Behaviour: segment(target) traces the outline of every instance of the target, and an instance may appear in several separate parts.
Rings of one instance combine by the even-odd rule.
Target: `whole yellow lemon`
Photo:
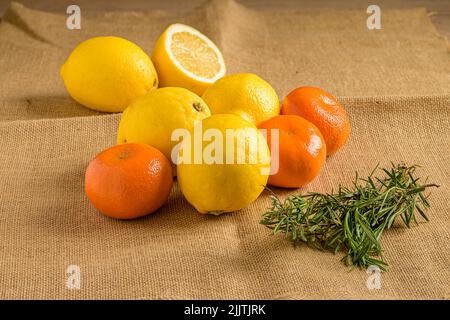
[[[145,94],[158,86],[158,78],[152,62],[148,55],[137,45],[123,38],[109,36],[105,37],[94,37],[79,44],[72,52],[60,70],[60,74],[69,93],[76,101],[87,107],[98,111],[109,112],[121,112],[136,98]]]
[[[218,80],[204,92],[202,97],[210,108],[212,114],[232,113],[240,116],[256,125],[277,115],[280,113],[280,106],[278,97],[275,91],[270,84],[255,74],[246,74],[235,74],[226,76]]]
[[[177,167],[177,176],[180,188],[186,199],[201,213],[218,214],[240,210],[256,200],[263,190],[267,182],[270,168],[270,155],[267,143],[263,136],[253,124],[236,115],[228,114],[220,114],[211,116],[196,124],[190,138],[185,138],[181,143]]]
[[[172,134],[177,130],[184,129],[188,131],[193,129],[195,123],[211,115],[210,111],[206,103],[197,95],[187,89],[175,87],[167,87],[150,91],[149,93],[136,99],[123,113],[119,124],[117,144],[135,142],[146,143],[158,149],[169,159],[171,159],[172,149],[177,143],[176,139],[172,140]]]

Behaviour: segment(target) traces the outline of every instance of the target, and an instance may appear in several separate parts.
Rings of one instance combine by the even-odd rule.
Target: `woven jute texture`
[[[82,30],[67,30],[64,11],[60,15],[30,10],[14,2],[7,11],[0,24],[0,298],[62,299],[115,298],[173,299],[182,298],[205,299],[235,298],[278,299],[346,299],[399,298],[450,299],[450,282],[450,63],[447,43],[435,31],[424,9],[382,11],[382,30],[368,30],[366,26],[367,13],[358,11],[294,11],[254,10],[230,1],[212,1],[190,11],[170,11],[95,13],[82,12]],[[340,97],[351,119],[352,133],[347,145],[327,162],[320,175],[304,190],[273,190],[280,195],[309,191],[326,192],[351,182],[357,169],[361,176],[368,174],[377,165],[388,166],[391,161],[422,165],[417,173],[442,186],[432,191],[430,221],[408,229],[399,226],[387,231],[382,239],[389,271],[381,275],[381,289],[369,290],[366,284],[368,274],[363,270],[346,268],[339,260],[343,255],[320,252],[302,245],[296,248],[281,236],[274,236],[258,222],[269,203],[268,193],[263,193],[257,201],[241,211],[216,217],[198,214],[184,199],[176,183],[166,206],[151,216],[133,221],[118,221],[102,216],[90,204],[83,191],[84,171],[89,161],[102,149],[114,145],[120,114],[100,114],[84,108],[69,97],[59,76],[59,68],[77,43],[92,36],[111,35],[126,37],[150,52],[157,37],[169,23],[184,22],[197,28],[213,39],[223,51],[230,72],[254,72],[268,80],[282,97],[293,88],[303,85],[320,86]],[[81,272],[80,290],[69,290],[66,285],[68,265],[78,265]]]

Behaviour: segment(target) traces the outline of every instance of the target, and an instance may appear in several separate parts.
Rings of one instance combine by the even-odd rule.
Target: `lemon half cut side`
[[[160,79],[160,86],[174,86],[183,87],[192,91],[200,95],[211,85],[217,80],[221,78],[225,75],[226,71],[225,63],[222,54],[216,45],[207,37],[197,30],[189,26],[182,24],[171,24],[164,32],[158,40],[153,51],[152,57]]]

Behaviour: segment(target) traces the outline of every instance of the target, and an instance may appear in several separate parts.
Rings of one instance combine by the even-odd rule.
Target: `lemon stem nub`
[[[222,214],[223,213],[225,212],[222,210],[219,210],[215,211],[210,211],[206,213],[217,216]]]
[[[204,110],[204,108],[202,104],[198,102],[194,102],[196,103],[193,103],[193,107],[199,112],[205,111]]]

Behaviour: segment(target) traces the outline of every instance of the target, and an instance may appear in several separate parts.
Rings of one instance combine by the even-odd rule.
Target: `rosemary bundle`
[[[391,169],[381,169],[385,175],[381,178],[373,176],[378,167],[365,179],[356,177],[351,187],[347,188],[340,186],[337,192],[328,194],[318,193],[310,193],[303,195],[289,195],[283,203],[275,194],[271,196],[272,206],[263,216],[261,223],[273,230],[273,234],[281,232],[295,244],[302,242],[321,250],[329,250],[336,253],[342,250],[346,253],[342,260],[347,265],[355,265],[361,267],[376,265],[383,271],[387,265],[383,258],[380,238],[384,231],[393,225],[397,217],[401,217],[405,225],[409,228],[412,221],[417,224],[416,211],[428,222],[425,210],[430,206],[424,191],[430,187],[438,187],[434,184],[419,184],[419,179],[414,176],[416,166],[392,165]]]

